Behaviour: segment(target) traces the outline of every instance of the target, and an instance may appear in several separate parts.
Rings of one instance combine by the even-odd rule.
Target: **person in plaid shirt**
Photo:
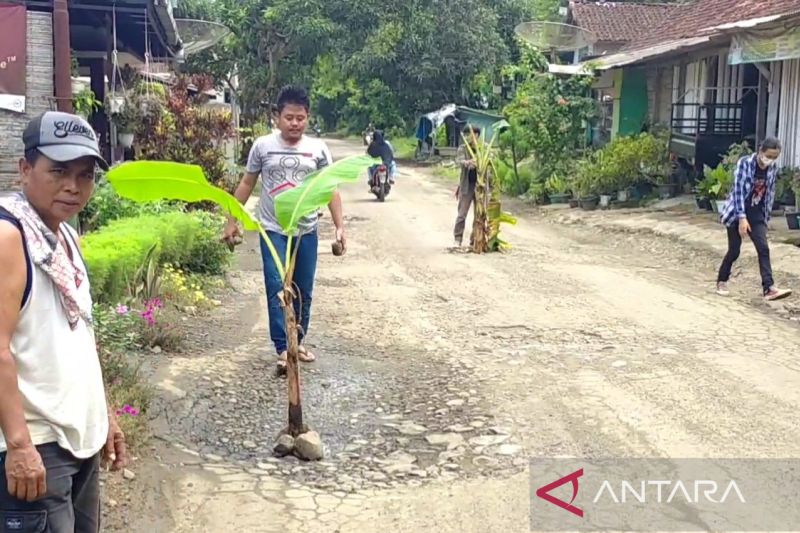
[[[721,216],[721,222],[727,227],[728,250],[719,270],[717,281],[717,293],[723,296],[729,296],[728,283],[733,265],[739,257],[743,238],[750,236],[757,252],[765,300],[772,301],[791,296],[791,291],[776,288],[773,280],[767,234],[770,215],[775,196],[778,169],[776,162],[781,152],[781,142],[774,138],[767,138],[761,144],[757,153],[740,158],[735,172],[733,188]]]

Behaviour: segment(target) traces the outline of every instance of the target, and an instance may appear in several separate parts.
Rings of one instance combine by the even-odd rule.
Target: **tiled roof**
[[[627,43],[641,37],[643,30],[647,31],[663,23],[669,12],[676,6],[667,4],[623,2],[588,1],[571,1],[570,5],[571,17],[574,24],[595,34],[599,41]]]
[[[664,20],[662,24],[650,27],[641,38],[634,40],[627,45],[625,49],[637,49],[668,41],[714,34],[717,26],[746,20],[762,18],[777,15],[800,13],[800,0],[695,0],[688,3],[676,6]]]

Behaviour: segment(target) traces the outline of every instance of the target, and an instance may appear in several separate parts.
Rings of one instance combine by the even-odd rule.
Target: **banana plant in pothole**
[[[276,455],[283,456],[293,454],[304,460],[321,460],[323,447],[319,435],[303,422],[301,384],[298,361],[298,318],[295,312],[294,302],[298,295],[293,279],[298,246],[292,246],[293,239],[302,240],[302,235],[297,236],[299,220],[323,208],[330,202],[337,187],[343,183],[357,181],[361,173],[377,161],[367,156],[354,156],[345,158],[307,176],[301,185],[281,193],[275,199],[276,216],[288,239],[285,256],[280,256],[260,224],[234,196],[208,182],[201,167],[180,163],[157,161],[137,161],[124,163],[109,170],[106,178],[120,196],[139,203],[167,200],[176,200],[189,203],[212,202],[240,222],[246,231],[257,231],[267,246],[281,276],[284,289],[279,295],[283,311],[288,340],[287,366],[288,426],[279,434],[275,448]],[[341,243],[333,243],[333,254],[342,255]]]

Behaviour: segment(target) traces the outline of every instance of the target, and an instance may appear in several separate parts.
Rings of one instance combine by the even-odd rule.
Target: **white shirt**
[[[11,351],[17,367],[18,383],[27,424],[34,445],[56,443],[80,459],[90,458],[99,452],[105,443],[109,429],[108,413],[102,373],[93,330],[81,319],[74,331],[70,328],[56,286],[35,264],[32,269],[31,292],[20,313],[18,324],[11,340]],[[86,274],[86,268],[77,246],[77,234],[66,224],[62,224],[62,233],[70,248],[74,265]],[[91,297],[88,276],[77,289],[77,298],[91,307]],[[6,451],[5,439],[0,431],[0,451]]]

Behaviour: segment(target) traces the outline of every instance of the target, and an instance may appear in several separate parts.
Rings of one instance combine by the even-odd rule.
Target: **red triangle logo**
[[[584,473],[582,468],[574,472],[536,490],[536,496],[545,500],[565,510],[582,518],[584,515],[583,510],[573,505],[572,504],[577,496],[579,485],[578,480]],[[573,495],[570,501],[566,502],[549,494],[549,492],[563,485],[572,482]]]

